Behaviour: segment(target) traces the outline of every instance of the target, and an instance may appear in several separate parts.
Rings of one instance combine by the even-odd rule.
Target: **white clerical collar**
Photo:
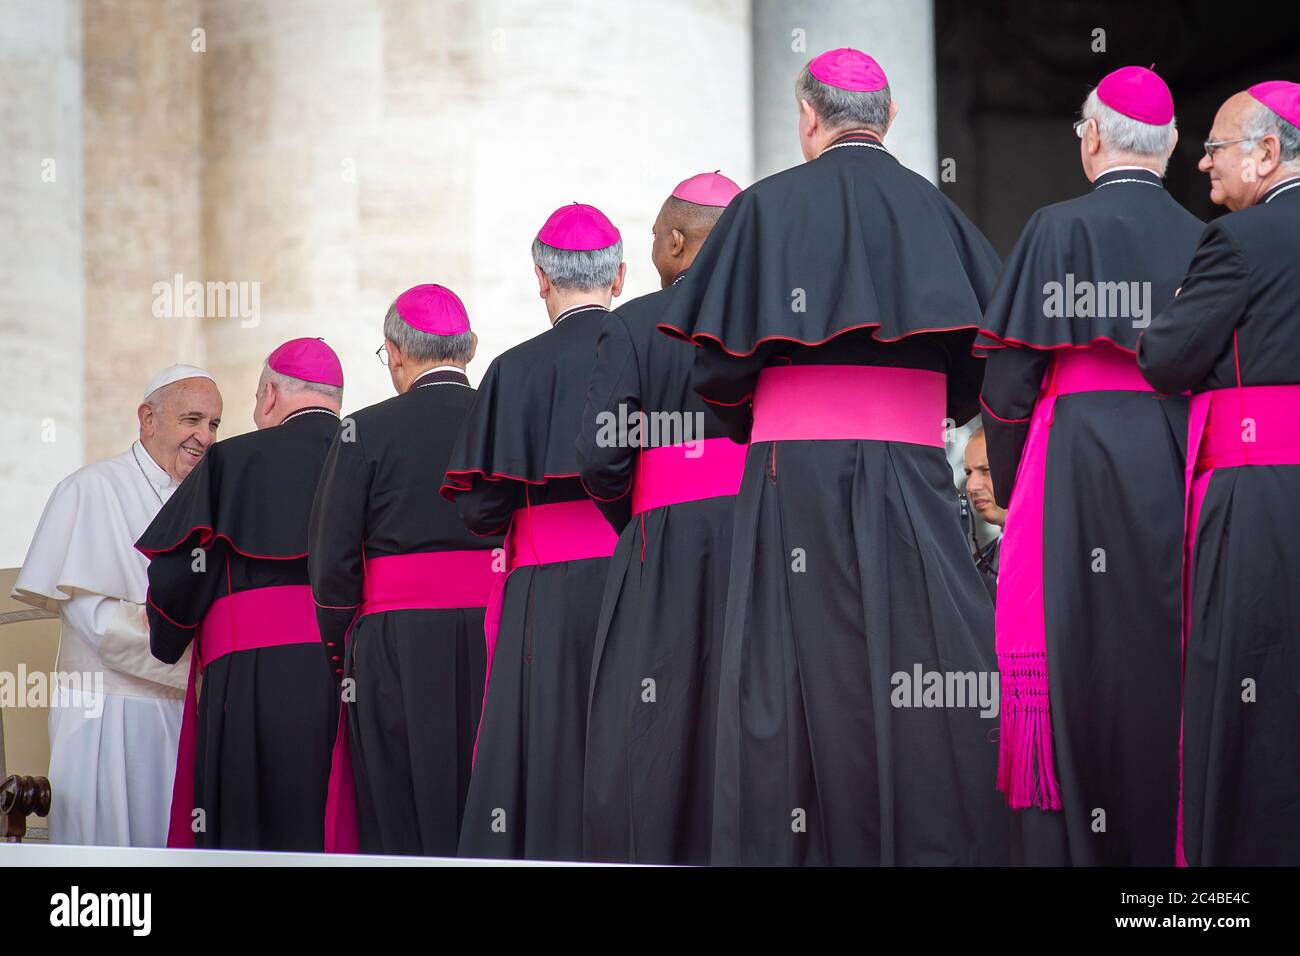
[[[1300,176],[1296,176],[1282,180],[1269,189],[1263,203],[1268,203],[1278,195],[1296,188],[1300,186]]]
[[[160,491],[172,490],[176,485],[169,473],[158,464],[138,439],[132,445],[131,452],[138,465],[141,472],[151,486]]]
[[[469,387],[469,383],[466,369],[455,365],[445,364],[436,366],[419,375],[413,382],[409,391],[437,385],[454,385],[464,387]],[[433,374],[452,372],[459,378],[453,380],[427,381]]]
[[[553,328],[557,326],[564,320],[573,315],[594,310],[609,311],[605,306],[598,304],[587,304],[573,307],[557,315],[552,324]]]
[[[1147,167],[1135,165],[1116,165],[1103,170],[1093,181],[1094,190],[1107,186],[1122,183],[1137,183],[1162,188],[1161,175],[1154,170]],[[1119,176],[1107,179],[1112,174],[1127,172],[1142,172],[1154,179]]]

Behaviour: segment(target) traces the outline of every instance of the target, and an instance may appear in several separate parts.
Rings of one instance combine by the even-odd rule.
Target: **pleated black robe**
[[[339,420],[332,411],[313,409],[292,414],[280,425],[216,442],[168,501],[135,546],[150,557],[149,617],[151,650],[158,659],[174,663],[200,631],[205,617],[218,599],[257,589],[308,585],[307,534],[310,503]],[[309,593],[305,595],[303,643],[234,651],[209,663],[204,671],[198,705],[194,806],[202,811],[203,827],[193,834],[196,847],[292,851],[322,850],[324,809],[337,704],[334,682],[311,622]]]
[[[895,675],[912,671],[969,673],[993,684],[992,604],[965,546],[951,470],[940,447],[889,441],[800,440],[751,443],[737,503],[719,697],[712,862],[716,864],[975,864],[1005,862],[1008,821],[994,787],[997,754],[993,720],[971,707],[894,707]],[[712,405],[738,441],[749,436],[750,398],[765,365],[890,365],[946,374],[948,425],[974,416],[983,365],[969,351],[999,265],[991,246],[948,200],[867,136],[847,136],[808,164],[776,174],[743,191],[722,214],[660,327],[698,344],[693,386]]]
[[[420,376],[405,393],[351,414],[349,441],[341,429],[326,458],[311,517],[309,566],[321,637],[340,677],[354,681],[347,719],[357,803],[359,850],[368,853],[455,856],[466,796],[486,674],[483,608],[407,608],[361,614],[366,561],[386,557],[500,548],[501,537],[470,535],[454,510],[437,492],[454,442],[476,395],[463,371],[442,367]]]
[[[522,566],[510,572],[505,588],[459,847],[459,855],[478,858],[581,859],[583,774],[589,682],[597,621],[609,560],[605,557]],[[562,312],[551,329],[499,355],[483,377],[473,409],[452,452],[441,493],[454,502],[466,528],[477,534],[500,534],[508,530],[516,510],[554,503],[589,500],[580,480],[575,449],[598,336],[608,311],[601,306],[583,306]]]
[[[722,423],[690,387],[694,347],[658,333],[656,326],[679,288],[675,285],[628,302],[610,315],[600,338],[578,444],[583,481],[621,537],[612,560],[597,632],[588,725],[584,806],[584,854],[589,860],[673,864],[707,864],[710,856],[718,673],[724,620],[735,496],[715,496],[651,509],[634,518],[630,505],[640,449],[627,442],[603,443],[599,421],[647,415],[643,448],[725,437]],[[680,421],[682,435],[661,425]]]
[[[1182,837],[1186,861],[1192,865],[1297,865],[1300,861],[1300,606],[1296,596],[1300,571],[1300,469],[1300,463],[1214,468],[1191,533],[1190,606],[1184,663],[1182,777]],[[1140,339],[1139,363],[1152,385],[1170,394],[1189,389],[1196,395],[1241,387],[1300,384],[1300,253],[1300,179],[1274,186],[1257,205],[1216,219],[1204,231],[1177,298],[1155,317]],[[1260,440],[1296,443],[1287,435],[1257,435]],[[1291,429],[1300,417],[1299,401],[1289,419]]]
[[[1138,391],[1097,391],[1063,395],[1055,403],[1043,489],[1043,608],[1055,759],[1063,810],[1024,809],[1016,813],[1012,856],[1017,862],[1051,865],[1173,865],[1175,832],[1181,597],[1180,583],[1187,400]],[[1072,349],[1109,345],[1133,355],[1139,332],[1172,296],[1184,273],[1203,225],[1168,195],[1155,172],[1125,168],[1101,174],[1088,194],[1041,209],[1028,222],[1004,268],[976,347],[988,354],[982,398],[994,492],[1004,508],[1009,505],[1008,530],[1018,520],[1014,487],[1033,413],[1050,361]],[[1076,310],[1077,297],[1068,297],[1068,315],[1045,315],[1045,286],[1068,283],[1076,290],[1123,282],[1128,308],[1119,297]]]

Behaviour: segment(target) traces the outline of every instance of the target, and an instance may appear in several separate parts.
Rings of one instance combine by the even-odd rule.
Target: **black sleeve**
[[[363,568],[368,506],[373,473],[354,423],[344,419],[324,462],[310,517],[308,539],[308,572],[314,598],[319,631],[333,672],[340,674],[344,636],[363,600]]]
[[[1040,392],[1043,379],[1052,357],[1048,350],[1008,347],[991,350],[986,363],[981,401],[988,456],[995,500],[1002,507],[1008,507],[1013,495],[1015,477],[1019,467],[1029,429],[1030,420]]]
[[[1231,342],[1233,333],[1245,310],[1248,290],[1248,270],[1243,255],[1221,223],[1215,222],[1205,230],[1182,284],[1174,299],[1154,318],[1139,338],[1138,365],[1150,384],[1164,393],[1181,393],[1202,382]]]
[[[723,425],[729,438],[733,441],[742,444],[748,442],[752,426],[752,399],[759,374],[770,358],[769,350],[761,346],[750,356],[740,357],[732,355],[713,344],[697,346],[692,373],[692,387],[711,408]]]
[[[479,475],[470,489],[456,493],[454,501],[457,511],[466,527],[471,533],[481,536],[497,535],[505,531],[514,512],[519,506],[519,482],[507,479],[488,480]]]
[[[621,318],[614,313],[605,322],[597,344],[597,355],[586,397],[581,430],[576,442],[576,451],[583,483],[588,493],[616,531],[621,532],[631,518],[631,486],[639,450],[630,446],[623,435],[609,433],[609,422],[632,421],[642,408],[639,369],[634,345]]]
[[[196,636],[199,627],[212,605],[222,592],[227,556],[224,545],[206,549],[199,546],[200,532],[196,530],[171,550],[152,554],[148,570],[149,587],[147,609],[150,631],[150,651],[155,658],[167,664],[175,664]]]
[[[957,426],[964,425],[980,412],[979,398],[986,369],[985,359],[973,355],[971,350],[974,334],[946,335],[949,358],[946,380],[946,402],[949,415]]]

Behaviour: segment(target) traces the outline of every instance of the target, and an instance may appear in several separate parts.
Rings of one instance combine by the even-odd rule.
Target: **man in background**
[[[978,526],[972,523],[970,541],[976,566],[992,599],[996,600],[997,579],[1002,529],[1006,520],[1006,509],[997,504],[988,458],[985,431],[981,425],[969,438],[964,453],[964,471],[966,479],[966,493],[970,506],[983,522],[999,529],[997,534],[985,544],[981,544]]]

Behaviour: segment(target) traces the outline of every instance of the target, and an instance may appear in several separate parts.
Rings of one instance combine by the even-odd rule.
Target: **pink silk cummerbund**
[[[1139,370],[1134,355],[1119,348],[1102,342],[1085,348],[1071,348],[1054,350],[1044,389],[1046,393],[1058,395],[1102,391],[1155,391]]]
[[[314,603],[309,585],[288,585],[252,589],[223,596],[213,603],[203,621],[199,639],[200,669],[231,652],[295,644],[320,642]]]
[[[713,438],[686,444],[679,444],[646,449],[639,454],[633,487],[632,512],[638,514],[660,507],[721,496],[735,496],[740,488],[748,445],[734,443],[729,438]]]
[[[1191,627],[1191,605],[1196,542],[1201,509],[1214,471],[1219,468],[1279,465],[1300,465],[1300,438],[1294,426],[1300,414],[1300,384],[1237,387],[1213,390],[1191,396],[1188,425],[1188,460],[1185,476],[1186,517],[1185,522],[1183,574],[1183,618],[1182,637],[1184,660]],[[1184,839],[1183,768],[1182,730],[1180,725],[1179,774],[1179,794],[1177,820],[1176,865],[1187,866]]]
[[[1194,396],[1193,403],[1207,406],[1204,430],[1196,454],[1196,472],[1201,472],[1218,468],[1255,465],[1285,465],[1300,464],[1300,430],[1296,427],[1300,416],[1300,385],[1279,385],[1220,389]]]
[[[197,674],[214,661],[233,652],[321,642],[310,585],[288,585],[252,589],[226,595],[216,600],[205,615],[193,648],[181,723],[170,813],[167,847],[192,848],[196,845],[193,823],[195,775],[197,756]]]
[[[753,427],[750,442],[802,440],[854,440],[887,441],[943,447],[946,422],[946,376],[942,373],[919,369],[853,365],[793,365],[768,367],[761,370],[753,400]]]
[[[494,550],[479,550],[410,553],[366,559],[364,567],[363,603],[358,616],[395,610],[476,608],[486,606],[497,576],[493,569]]]
[[[518,568],[596,558],[610,558],[613,554],[619,538],[608,522],[590,499],[522,507],[514,511],[506,540],[507,574],[497,577],[485,612],[484,627],[487,656],[487,675],[484,690],[485,707],[504,600],[504,593],[509,574]],[[476,758],[477,738],[473,754]]]
[[[613,553],[619,537],[591,500],[584,499],[521,508],[514,512],[506,544],[510,570],[529,565],[541,565],[593,558],[609,558]]]

